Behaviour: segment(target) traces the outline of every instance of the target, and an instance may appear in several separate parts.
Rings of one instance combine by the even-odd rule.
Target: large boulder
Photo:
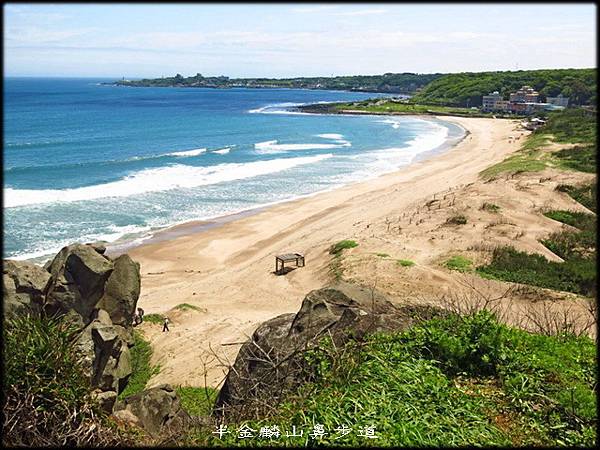
[[[113,262],[90,246],[79,244],[74,244],[63,248],[46,268],[51,275],[46,294],[46,303],[45,308],[47,313],[53,315],[63,315],[73,311],[79,315],[83,324],[87,324],[91,321],[91,317],[96,305],[104,293],[104,287],[114,268]]]
[[[29,313],[38,314],[41,310],[44,300],[44,292],[50,278],[50,274],[42,268],[34,264],[22,261],[8,260],[4,260],[3,271],[3,297],[4,311],[6,316],[17,314]]]
[[[76,342],[76,348],[80,354],[86,371],[91,381],[92,386],[96,387],[103,391],[113,391],[118,394],[124,389],[132,371],[131,355],[127,341],[122,338],[118,326],[113,325],[107,312],[103,310],[98,310],[93,321],[88,326],[84,328]]]
[[[189,420],[190,416],[182,408],[178,397],[174,389],[169,384],[166,384],[151,388],[118,401],[114,408],[114,416],[121,420],[133,423],[150,433],[155,434],[159,433],[163,427],[175,424],[178,421],[182,421]]]
[[[343,282],[330,287],[312,291],[306,296],[299,311],[295,314],[283,314],[261,324],[252,335],[251,339],[242,346],[219,394],[213,411],[215,415],[234,415],[239,419],[253,414],[260,416],[261,405],[276,405],[280,398],[276,393],[284,394],[295,389],[313,376],[311,367],[307,365],[303,356],[305,350],[318,344],[324,336],[329,335],[337,346],[342,346],[350,340],[362,340],[366,334],[384,331],[402,331],[415,323],[443,313],[440,309],[424,306],[396,306],[376,291]]]
[[[108,279],[104,288],[104,293],[98,303],[97,307],[105,310],[109,313],[113,323],[125,327],[130,327],[140,293],[140,263],[134,262],[128,255],[124,254],[113,260],[114,269]]]

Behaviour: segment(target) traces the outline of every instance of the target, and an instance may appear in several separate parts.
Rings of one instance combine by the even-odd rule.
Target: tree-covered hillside
[[[239,87],[262,88],[298,88],[344,90],[373,92],[396,93],[413,93],[443,75],[441,74],[389,73],[382,75],[325,77],[303,77],[278,79],[272,78],[230,78],[225,76],[213,77],[205,77],[198,73],[194,76],[184,77],[179,74],[173,77],[166,77],[153,79],[131,80],[116,81],[117,85],[141,87],[201,87],[220,88]]]
[[[515,91],[524,85],[528,85],[540,92],[542,102],[548,96],[556,96],[560,94],[570,98],[570,105],[579,105],[592,104],[596,102],[596,69],[549,69],[543,70],[514,71],[448,74],[433,81],[412,98],[415,103],[469,107],[482,105],[482,96],[494,91],[499,91],[507,101],[509,93]]]

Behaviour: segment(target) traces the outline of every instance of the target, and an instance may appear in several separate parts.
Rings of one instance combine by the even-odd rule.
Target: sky
[[[6,3],[3,8],[4,76],[117,77],[135,78],[201,74],[205,76],[256,77],[328,76],[335,75],[380,74],[391,72],[441,73],[475,71],[556,68],[596,68],[596,7],[594,3],[548,4],[440,4],[362,3],[196,4],[118,4],[48,4]]]

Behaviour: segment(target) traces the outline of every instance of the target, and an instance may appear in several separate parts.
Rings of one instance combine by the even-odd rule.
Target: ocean
[[[133,88],[103,85],[104,79],[70,79],[4,78],[4,141],[3,152],[4,258],[44,260],[69,243],[102,240],[114,243],[141,242],[165,227],[193,220],[204,220],[310,195],[389,172],[442,149],[463,136],[464,130],[457,125],[435,119],[412,117],[320,115],[297,113],[289,109],[295,105],[320,102],[351,101],[383,96],[379,94],[336,91],[277,89]]]

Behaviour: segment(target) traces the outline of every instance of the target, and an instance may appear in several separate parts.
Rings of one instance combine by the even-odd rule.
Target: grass
[[[596,194],[597,186],[595,182],[594,183],[586,184],[578,186],[567,185],[563,184],[557,186],[556,189],[557,191],[566,193],[570,196],[576,201],[584,206],[590,210],[596,212]]]
[[[452,257],[444,263],[448,269],[457,271],[462,272],[470,271],[472,267],[472,261],[465,257],[458,255]]]
[[[192,305],[187,303],[183,303],[176,306],[175,305],[175,309],[184,310],[182,311],[189,310],[201,311],[202,309],[194,305]]]
[[[397,264],[404,267],[410,267],[415,265],[415,263],[411,260],[403,259],[399,259],[398,261],[397,259]]]
[[[93,398],[89,371],[80,355],[75,350],[75,343],[81,331],[67,320],[23,316],[3,320],[3,347],[5,352],[3,378],[3,424],[2,443],[6,446],[27,447],[100,446],[131,445],[132,441],[112,427],[106,419],[106,415]]]
[[[368,113],[389,113],[412,114],[435,114],[458,115],[476,117],[491,117],[495,114],[489,113],[484,113],[479,110],[474,110],[469,108],[424,104],[420,104],[409,102],[395,102],[378,99],[376,100],[368,100],[359,102],[343,103],[332,105],[332,109],[339,112],[345,110],[359,110]],[[502,114],[496,114],[497,117]]]
[[[339,254],[345,249],[353,248],[359,246],[357,245],[359,244],[352,240],[342,240],[335,244],[330,247],[329,252],[331,254],[335,255]]]
[[[158,314],[146,314],[143,319],[145,323],[146,322],[147,322],[160,325],[163,323],[164,319],[162,315]]]
[[[430,320],[403,332],[370,335],[361,343],[353,342],[336,348],[327,337],[319,347],[306,353],[306,359],[314,371],[314,379],[288,398],[270,418],[228,424],[228,434],[220,438],[213,434],[214,429],[198,431],[191,445],[212,446],[248,446],[265,445],[288,446],[473,446],[594,446],[596,439],[596,400],[594,392],[596,377],[595,343],[587,337],[536,335],[502,325],[487,311],[464,317],[450,316]],[[266,439],[257,437],[261,427],[278,427],[281,436]],[[238,439],[237,430],[243,425],[253,430],[253,438]],[[373,426],[377,439],[361,438],[360,431]],[[321,424],[326,434],[318,439],[310,436],[316,424]],[[287,436],[294,424],[303,437]],[[344,424],[352,431],[341,438],[339,428]]]
[[[219,391],[210,387],[201,387],[179,386],[175,389],[180,399],[182,408],[189,414],[192,416],[205,416],[211,413]]]
[[[122,399],[142,391],[151,377],[160,371],[160,365],[152,366],[151,363],[152,349],[150,345],[144,338],[142,333],[138,330],[134,330],[134,346],[130,349],[132,365],[132,373],[128,381],[126,388],[119,394],[119,398]]]
[[[447,224],[456,225],[463,225],[467,223],[467,217],[461,214],[458,214],[448,217],[446,221]]]
[[[482,210],[493,213],[497,213],[501,210],[500,206],[496,205],[492,203],[484,202],[481,207],[481,211]]]
[[[390,257],[390,255],[386,253],[376,253],[376,256],[384,258],[386,258]]]
[[[596,119],[585,115],[582,109],[570,108],[560,112],[550,113],[546,124],[528,136],[520,150],[500,163],[489,167],[480,173],[483,178],[488,179],[493,178],[502,173],[536,172],[543,170],[550,165],[566,169],[594,173],[596,169]],[[581,144],[569,149],[565,149],[552,153],[543,152],[543,148],[551,142]]]

